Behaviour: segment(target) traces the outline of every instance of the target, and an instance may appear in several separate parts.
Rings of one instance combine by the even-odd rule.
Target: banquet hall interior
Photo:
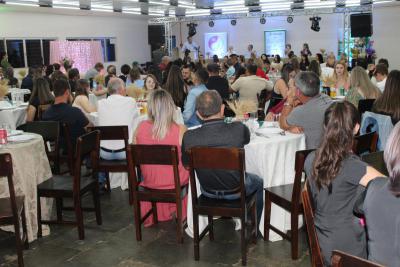
[[[400,267],[400,54],[400,0],[0,0],[0,267],[19,266],[61,267],[100,266],[120,267],[131,266],[283,266]]]

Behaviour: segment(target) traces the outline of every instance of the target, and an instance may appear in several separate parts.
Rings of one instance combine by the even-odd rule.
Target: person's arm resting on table
[[[298,121],[297,117],[301,115],[296,112],[292,112],[295,106],[295,102],[294,98],[290,97],[289,96],[287,100],[285,103],[279,119],[279,123],[280,127],[281,128],[286,131],[288,131],[292,133],[302,133],[303,129],[299,126],[293,125],[289,123],[292,122]]]

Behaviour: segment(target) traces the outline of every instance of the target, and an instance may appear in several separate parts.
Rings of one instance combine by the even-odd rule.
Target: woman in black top
[[[8,85],[12,88],[18,88],[19,83],[17,78],[14,77],[14,69],[12,67],[8,67],[5,72],[5,76],[7,80],[8,78]]]
[[[305,167],[315,210],[315,224],[319,242],[325,265],[330,266],[332,250],[340,250],[350,254],[364,258],[367,257],[365,230],[359,219],[353,215],[353,208],[357,197],[370,180],[383,175],[360,160],[352,151],[353,138],[359,129],[360,118],[357,109],[349,102],[334,102],[325,112],[323,137],[319,148],[307,157]]]
[[[390,116],[394,126],[400,119],[400,70],[394,70],[389,73],[386,81],[385,88],[381,96],[374,102],[372,110],[375,113],[377,113]]]
[[[379,263],[389,267],[396,267],[400,266],[400,191],[400,123],[397,123],[395,127],[392,131],[387,142],[384,153],[384,157],[390,178],[379,178],[374,180],[369,183],[363,207],[366,220],[366,224],[368,233],[368,259]]]
[[[45,79],[41,77],[36,79],[35,79],[33,83],[33,90],[29,100],[29,103],[27,113],[27,117],[26,121],[28,122],[33,121],[38,118],[38,113],[40,104],[41,105],[45,105],[52,104],[54,101],[54,97],[50,90],[49,85],[46,79]]]
[[[188,90],[184,82],[180,68],[178,66],[172,65],[169,71],[167,79],[163,89],[167,91],[171,94],[173,99],[176,106],[181,108],[181,111],[183,111],[185,102],[187,96]]]

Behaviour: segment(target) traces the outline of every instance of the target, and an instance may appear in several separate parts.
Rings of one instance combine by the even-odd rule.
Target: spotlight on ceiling
[[[313,16],[315,17],[311,17],[310,20],[311,21],[312,21],[311,29],[314,31],[319,32],[320,30],[319,22],[321,21],[321,17],[317,16]]]
[[[232,21],[231,19],[231,25],[234,26],[238,23],[237,22],[234,18]]]
[[[189,29],[188,33],[189,37],[191,37],[195,35],[197,33],[196,28],[197,24],[193,23],[191,23],[187,24],[187,25]]]
[[[260,17],[260,22],[261,24],[265,24],[266,22],[266,20],[263,16],[261,19]]]
[[[214,21],[209,21],[209,27],[214,27]]]
[[[290,23],[294,22],[293,21],[293,16],[288,16],[287,18],[287,22]]]

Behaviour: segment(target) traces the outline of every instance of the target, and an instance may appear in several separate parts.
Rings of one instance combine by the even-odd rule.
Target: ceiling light
[[[214,27],[214,21],[209,21],[209,27]]]
[[[294,19],[293,20],[293,16],[288,16],[287,18],[287,22],[290,23],[292,23]]]
[[[232,26],[234,26],[238,23],[237,22],[234,18],[233,20],[230,21],[232,22],[230,22]]]

